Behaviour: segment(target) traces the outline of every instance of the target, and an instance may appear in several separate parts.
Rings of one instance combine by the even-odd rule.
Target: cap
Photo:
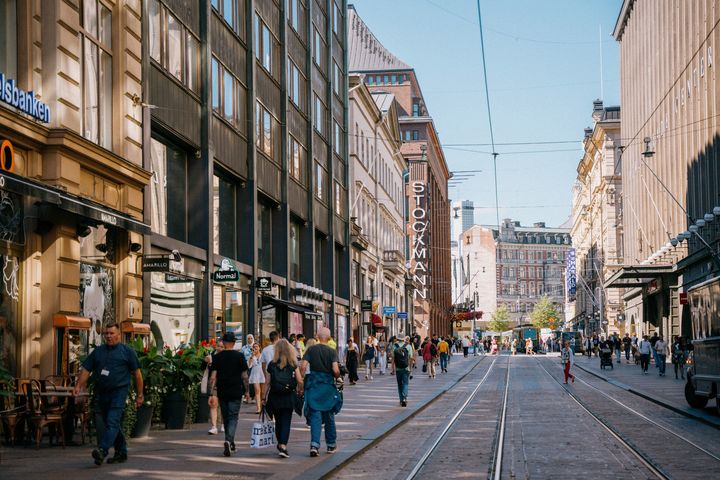
[[[232,332],[228,332],[223,335],[222,340],[224,342],[232,343],[236,342],[236,338],[234,333]]]

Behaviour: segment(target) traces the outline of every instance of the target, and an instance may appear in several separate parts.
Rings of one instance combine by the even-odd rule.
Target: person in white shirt
[[[662,336],[659,337],[655,344],[655,349],[657,357],[657,365],[659,369],[659,376],[665,376],[666,363],[667,349],[667,345],[664,341]]]
[[[638,344],[638,350],[640,354],[640,362],[641,368],[644,374],[647,374],[649,363],[650,356],[652,352],[652,346],[648,339],[648,335],[643,335],[642,340]]]
[[[570,347],[569,343],[566,342],[563,347],[561,353],[561,360],[563,365],[564,371],[564,383],[567,384],[569,378],[571,379],[574,384],[575,376],[569,372],[574,362],[574,353]]]
[[[273,361],[274,355],[274,348],[280,337],[279,333],[276,331],[271,331],[269,335],[270,345],[266,346],[262,351],[260,360],[262,364],[262,370],[264,374],[267,374],[267,365]]]

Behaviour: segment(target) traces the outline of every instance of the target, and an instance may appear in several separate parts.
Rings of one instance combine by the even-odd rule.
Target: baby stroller
[[[608,365],[611,369],[615,369],[612,360],[612,350],[603,345],[600,351],[600,365],[601,369],[605,369]]]

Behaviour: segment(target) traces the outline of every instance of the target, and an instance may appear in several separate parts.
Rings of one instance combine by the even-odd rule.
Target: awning
[[[55,314],[53,317],[53,326],[58,327],[73,328],[85,330],[90,330],[92,323],[91,319],[79,316],[66,315],[62,314]]]
[[[313,308],[303,305],[295,303],[269,296],[264,295],[260,297],[264,306],[267,305],[286,308],[289,311],[300,313],[314,312]]]
[[[149,335],[151,332],[151,328],[149,324],[127,321],[121,322],[121,329],[123,333],[133,333],[145,335]]]
[[[627,266],[623,267],[614,273],[604,284],[604,288],[626,288],[643,287],[652,281],[664,276],[674,273],[675,265],[639,265],[635,266]]]

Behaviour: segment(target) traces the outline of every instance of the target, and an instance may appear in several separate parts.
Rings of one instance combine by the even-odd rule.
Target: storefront
[[[248,329],[248,313],[249,293],[248,286],[251,278],[240,273],[235,263],[228,259],[223,259],[220,266],[212,274],[213,286],[213,311],[214,323],[210,325],[210,330],[208,338],[220,339],[224,333],[231,332],[235,334],[237,341],[236,345],[243,345],[246,340],[246,336],[251,333]]]

